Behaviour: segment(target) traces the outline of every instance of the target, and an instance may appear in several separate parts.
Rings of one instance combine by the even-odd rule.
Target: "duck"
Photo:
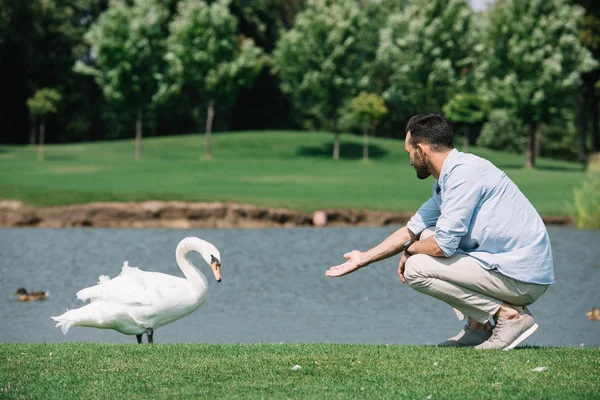
[[[142,343],[143,334],[147,334],[147,343],[154,343],[154,331],[158,328],[180,319],[194,312],[204,303],[208,289],[208,282],[205,276],[188,258],[188,254],[193,251],[198,252],[202,258],[211,268],[217,282],[221,282],[221,256],[219,250],[212,244],[197,237],[186,237],[180,241],[176,248],[175,259],[185,278],[158,272],[143,271],[136,267],[130,267],[128,261],[124,262],[120,274],[112,279],[105,275],[101,275],[96,285],[82,289],[76,293],[76,297],[84,302],[89,300],[89,304],[76,309],[68,310],[61,315],[50,317],[57,322],[56,326],[66,335],[70,328],[75,326],[111,329],[126,335],[135,335],[138,343]]]
[[[600,308],[596,307],[595,307],[590,310],[590,311],[586,313],[586,316],[591,320],[600,321]]]
[[[17,296],[17,299],[21,302],[36,301],[43,300],[47,299],[49,295],[49,291],[43,291],[29,292],[24,288],[20,288],[12,295]]]

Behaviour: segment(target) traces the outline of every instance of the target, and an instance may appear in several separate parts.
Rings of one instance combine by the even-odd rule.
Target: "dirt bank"
[[[326,220],[326,226],[370,226],[401,225],[407,222],[413,213],[398,213],[381,211],[327,210],[317,218],[312,212],[302,212],[285,209],[261,207],[243,204],[213,202],[201,203],[189,203],[172,201],[166,202],[153,201],[124,203],[120,202],[96,203],[51,207],[32,207],[16,201],[0,200],[0,227],[108,227],[131,228],[220,228],[247,227],[278,227],[311,226],[316,222]],[[547,217],[543,220],[548,224],[567,224],[571,221],[565,217]]]

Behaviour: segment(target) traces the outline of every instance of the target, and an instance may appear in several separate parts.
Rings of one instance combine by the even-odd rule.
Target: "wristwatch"
[[[408,249],[416,240],[414,239],[412,239],[408,241],[403,245],[403,250],[408,256],[412,256],[413,254],[408,251]]]

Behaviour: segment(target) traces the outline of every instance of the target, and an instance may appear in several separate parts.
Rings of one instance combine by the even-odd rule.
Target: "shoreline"
[[[343,209],[325,209],[313,212],[304,212],[281,208],[263,207],[253,205],[228,202],[196,202],[192,203],[177,201],[109,202],[97,202],[64,206],[38,207],[26,205],[18,201],[8,200],[0,200],[0,228],[21,227],[61,228],[72,227],[123,228],[249,228],[272,227],[349,226],[375,226],[404,225],[415,212],[401,212]],[[571,217],[551,216],[541,216],[546,225],[571,225]]]

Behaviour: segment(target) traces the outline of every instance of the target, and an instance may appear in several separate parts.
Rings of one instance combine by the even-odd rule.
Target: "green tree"
[[[466,0],[414,0],[404,10],[390,15],[380,34],[380,42],[377,54],[378,73],[383,77],[384,97],[397,116],[404,120],[411,115],[427,111],[440,111],[455,93],[469,91],[470,78],[476,58],[474,52],[477,38],[474,29],[473,11]]]
[[[120,107],[130,107],[136,110],[135,158],[139,160],[142,155],[142,137],[144,113],[151,105],[152,99],[158,88],[157,75],[163,68],[164,43],[166,36],[164,29],[168,13],[161,0],[134,0],[131,4],[126,0],[112,0],[108,8],[91,27],[86,35],[86,39],[92,47],[92,53],[95,58],[95,66],[88,66],[79,60],[75,65],[75,71],[94,76],[108,101]]]
[[[590,171],[587,178],[582,183],[580,186],[573,189],[574,204],[573,205],[573,212],[577,227],[581,229],[600,229],[600,172]]]
[[[572,106],[574,97],[581,84],[580,74],[592,69],[597,65],[589,52],[578,41],[579,25],[584,11],[579,7],[570,5],[564,0],[498,0],[488,11],[482,34],[483,51],[476,75],[481,95],[488,99],[495,108],[506,108],[528,128],[526,166],[531,168],[535,166],[535,159],[540,147],[543,122],[552,120],[563,108]]]
[[[105,5],[106,0],[32,0],[28,1],[12,0],[0,0],[0,85],[3,89],[0,93],[3,98],[3,111],[0,115],[0,142],[23,143],[27,141],[36,142],[35,133],[35,121],[31,121],[26,102],[38,89],[45,87],[54,87],[63,95],[59,112],[47,119],[46,140],[66,141],[76,138],[90,138],[90,134],[95,134],[100,130],[74,122],[91,120],[98,113],[97,100],[102,95],[94,85],[88,85],[88,79],[72,72],[73,63],[75,58],[84,56],[87,50],[83,37],[93,19]]]
[[[580,160],[585,163],[587,159],[587,124],[587,116],[591,115],[591,131],[592,149],[598,155],[600,155],[600,98],[598,88],[598,83],[600,80],[600,64],[593,69],[581,75],[582,79],[581,95],[579,99],[579,108]],[[581,23],[581,28],[579,36],[581,42],[591,53],[596,60],[600,60],[600,8],[597,1],[593,0],[575,0],[574,3],[581,5],[586,11]]]
[[[526,129],[520,119],[516,118],[508,111],[504,109],[492,109],[489,114],[488,119],[483,126],[480,134],[477,140],[477,145],[495,150],[516,153],[521,153],[525,148],[525,136]]]
[[[39,132],[38,157],[40,161],[44,161],[44,148],[46,125],[46,118],[50,115],[56,114],[58,111],[58,105],[61,100],[62,96],[56,89],[50,88],[43,88],[35,92],[35,95],[27,100],[27,106],[31,115],[39,121]]]
[[[360,128],[363,132],[363,160],[368,160],[368,147],[369,135],[373,133],[380,119],[387,114],[388,110],[382,97],[375,93],[362,92],[351,100],[342,112],[342,116],[340,120],[340,124],[342,128],[347,129]]]
[[[463,151],[468,151],[468,146],[472,139],[474,139],[472,131],[478,128],[480,124],[487,116],[490,110],[489,106],[482,97],[474,93],[458,93],[443,107],[443,111],[448,120],[457,124],[465,131]]]
[[[305,119],[305,125],[334,132],[333,159],[339,159],[339,129],[338,125],[343,104],[351,98],[357,95],[361,88],[367,88],[376,46],[372,39],[374,35],[368,35],[369,20],[358,2],[351,0],[308,0],[304,10],[297,15],[293,28],[283,34],[274,51],[275,72],[279,73],[281,90],[290,96],[296,109]]]
[[[200,119],[200,109],[206,107],[207,112],[205,122],[205,156],[208,160],[212,157],[211,144],[212,125],[215,112],[215,103],[220,102],[226,107],[230,107],[240,89],[251,85],[263,66],[264,61],[261,49],[256,46],[252,40],[237,35],[237,20],[229,10],[230,0],[218,0],[211,4],[195,0],[183,0],[178,5],[178,13],[170,24],[170,33],[167,43],[167,52],[166,56],[167,70],[162,78],[161,87],[157,96],[162,102],[175,96],[184,97],[195,111],[196,119]]]

